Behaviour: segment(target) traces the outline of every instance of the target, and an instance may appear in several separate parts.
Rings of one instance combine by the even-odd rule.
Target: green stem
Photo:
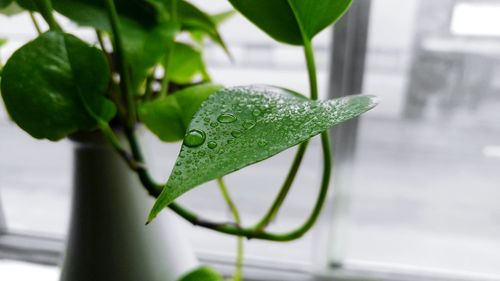
[[[117,59],[118,69],[120,73],[120,85],[122,93],[126,98],[126,104],[128,117],[126,126],[129,128],[134,127],[137,117],[134,92],[131,83],[127,60],[123,45],[123,41],[121,35],[121,30],[118,16],[114,2],[114,0],[105,0],[108,15],[112,29],[113,35],[114,49]]]
[[[126,121],[127,117],[126,110],[123,105],[119,94],[117,90],[118,87],[114,81],[110,78],[109,91],[109,96],[116,106],[121,120]],[[103,32],[95,29],[96,36],[100,47],[102,51],[106,57],[111,72],[114,72],[114,68],[113,61],[111,54],[106,50],[104,36],[105,36]]]
[[[232,199],[229,193],[227,186],[222,178],[218,178],[217,181],[220,190],[226,203],[229,207],[234,218],[236,224],[241,225],[242,221],[238,210],[236,205]],[[243,277],[243,259],[244,255],[243,242],[243,237],[237,237],[237,251],[236,264],[236,268],[233,281],[241,281]]]
[[[159,95],[161,97],[167,96],[170,82],[169,73],[169,65],[170,59],[174,46],[173,44],[170,48],[169,46],[165,55],[163,63],[164,67],[164,73],[161,85],[161,89]]]
[[[115,133],[111,128],[108,123],[102,121],[100,122],[99,123],[99,128],[101,132],[108,141],[119,155],[122,157],[129,167],[131,169],[135,171],[138,170],[140,165],[135,161],[129,153],[122,145],[118,137]]]
[[[32,22],[36,30],[38,35],[42,34],[43,32],[35,17],[33,12],[30,11],[29,14]]]
[[[282,186],[278,195],[273,203],[271,207],[265,215],[255,227],[258,232],[264,229],[274,220],[287,196],[296,177],[298,171],[302,162],[303,158],[308,146],[308,140],[300,145],[298,149],[291,167],[289,171],[285,181]]]
[[[53,11],[52,4],[50,0],[37,0],[32,2],[36,3],[35,4],[38,10],[49,26],[50,30],[58,31],[62,31],[62,29],[55,19],[53,15]]]

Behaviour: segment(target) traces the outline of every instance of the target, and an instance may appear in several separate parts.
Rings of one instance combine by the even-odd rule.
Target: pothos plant
[[[238,237],[238,259],[234,280],[241,280],[242,238],[284,242],[299,239],[314,225],[325,202],[330,181],[332,164],[328,129],[361,114],[375,106],[375,98],[370,96],[354,96],[319,102],[315,63],[312,41],[315,35],[339,19],[351,5],[351,0],[229,0],[236,10],[278,42],[302,47],[307,65],[310,91],[307,96],[281,87],[253,85],[226,88],[212,82],[203,59],[203,47],[209,39],[229,54],[229,50],[218,30],[218,25],[234,12],[211,15],[185,0],[0,0],[0,8],[20,7],[30,14],[39,35],[16,51],[6,63],[1,73],[1,93],[9,115],[18,126],[35,138],[57,141],[78,132],[98,130],[137,175],[148,192],[157,199],[147,219],[149,224],[164,208],[168,208],[195,225]],[[298,146],[295,157],[273,204],[256,225],[243,227],[239,212],[223,180],[223,176],[268,158],[292,146]],[[303,224],[288,232],[275,234],[266,229],[278,213],[291,188],[311,138],[319,134],[321,138],[323,154],[323,172],[319,194],[310,215]],[[136,133],[138,123],[143,124],[163,142],[183,141],[176,163],[166,183],[156,183],[149,174]],[[203,218],[175,202],[179,196],[200,185],[215,179],[235,219],[231,222],[214,222]],[[55,12],[82,26],[95,29],[99,44],[94,46],[65,31],[54,16]],[[203,267],[185,276],[182,280],[222,280],[221,275],[209,268]],[[48,30],[42,30],[33,14],[40,14],[48,26]],[[118,137],[118,131],[124,132],[126,144]]]

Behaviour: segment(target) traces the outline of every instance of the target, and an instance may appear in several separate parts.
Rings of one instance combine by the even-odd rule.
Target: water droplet
[[[243,133],[242,131],[232,131],[231,134],[234,138],[236,138],[240,137]]]
[[[255,109],[254,111],[253,109],[252,115],[255,117],[257,117],[261,115],[261,111],[259,109]]]
[[[218,127],[219,125],[220,124],[216,122],[212,122],[211,124],[210,122],[210,126],[214,128]]]
[[[189,147],[197,147],[201,145],[205,142],[206,137],[204,132],[199,130],[194,129],[190,131],[189,131],[185,137],[184,142],[185,145]]]
[[[217,147],[217,143],[213,141],[209,141],[211,142],[208,142],[207,146],[209,147],[207,148],[214,149]]]
[[[217,119],[220,123],[232,123],[236,121],[238,119],[235,116],[229,113],[223,113],[225,114],[221,114]]]
[[[183,172],[178,170],[174,172],[176,176],[177,175],[181,175],[182,173]]]
[[[182,164],[182,162],[178,161],[177,163],[176,161],[176,166],[181,166]]]
[[[209,117],[205,117],[204,120],[206,122],[210,122],[210,118]]]
[[[254,121],[248,120],[243,123],[243,127],[248,130],[249,129],[253,129],[251,128],[255,127],[256,123]]]

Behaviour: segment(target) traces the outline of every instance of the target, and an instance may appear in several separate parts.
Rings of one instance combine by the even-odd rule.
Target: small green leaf
[[[0,14],[10,17],[11,16],[17,15],[26,11],[16,3],[14,2],[8,6],[4,8],[0,8]]]
[[[7,43],[7,39],[1,38],[0,39],[0,47],[1,47]]]
[[[227,10],[229,11],[222,12],[212,15],[211,16],[212,19],[217,26],[219,26],[234,16],[234,15],[238,13],[234,10]]]
[[[340,18],[350,6],[352,0],[229,0],[233,6],[252,22],[277,41],[295,45],[300,45],[304,44],[304,40],[311,40],[319,32]]]
[[[219,32],[216,24],[210,16],[200,9],[187,1],[181,0],[177,0],[177,10],[178,18],[182,25],[182,29],[186,30],[191,32],[200,31],[204,33],[210,37],[212,41],[213,41],[223,48],[225,52],[229,54],[228,48],[227,47]],[[153,0],[158,3],[162,4],[165,9],[170,13],[169,8],[172,7],[172,0]]]
[[[74,36],[60,32],[47,32],[22,47],[14,53],[8,61],[3,71],[1,87],[2,96],[8,112],[15,122],[23,129],[35,138],[46,138],[52,140],[57,140],[79,130],[90,130],[96,128],[98,120],[109,121],[115,114],[115,106],[103,97],[108,85],[109,71],[105,58],[101,51],[88,45]]]
[[[190,121],[199,108],[202,103],[211,95],[223,87],[215,84],[201,84],[178,91],[172,94],[141,105],[139,109],[139,115],[140,119],[146,126],[149,130],[159,137],[162,141],[171,142],[182,140],[185,134]]]
[[[312,101],[291,91],[279,88],[257,86],[228,88],[217,92],[204,102],[193,118],[187,131],[177,162],[163,191],[157,200],[149,216],[150,221],[165,207],[182,194],[201,184],[223,176],[247,166],[268,158],[286,149],[301,143],[331,127],[355,117],[374,107],[376,103],[373,96],[353,96],[340,99],[325,101]]]
[[[169,74],[170,80],[179,84],[191,84],[199,74],[203,81],[210,80],[210,77],[207,70],[203,60],[202,53],[198,50],[194,48],[189,45],[181,43],[175,43],[170,58],[167,73]]]
[[[222,275],[216,270],[210,267],[206,266],[201,266],[193,271],[189,273],[188,273],[179,279],[179,281],[224,281],[224,279]]]

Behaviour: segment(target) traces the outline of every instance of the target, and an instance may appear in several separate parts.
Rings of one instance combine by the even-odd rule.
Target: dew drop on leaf
[[[219,115],[220,116],[216,119],[221,123],[232,123],[236,121],[237,119],[233,114],[227,113],[226,113]]]
[[[232,131],[231,134],[234,138],[237,138],[241,136],[242,135],[242,131]]]
[[[214,141],[209,141],[207,146],[209,147],[207,148],[214,149],[217,147],[217,143]]]
[[[252,115],[256,117],[260,116],[261,115],[261,111],[259,109],[255,109],[254,111],[253,109]]]
[[[205,142],[206,136],[204,132],[199,130],[193,129],[194,130],[190,130],[185,137],[184,144],[189,147],[197,147],[201,145]]]

